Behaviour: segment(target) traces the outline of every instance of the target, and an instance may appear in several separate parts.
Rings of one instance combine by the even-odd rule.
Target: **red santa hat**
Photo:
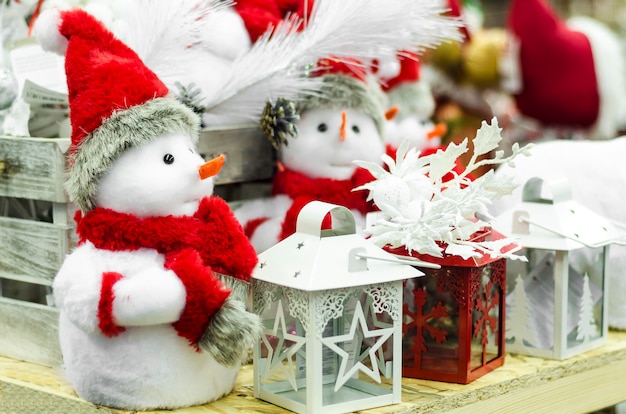
[[[35,32],[43,48],[65,55],[65,63],[72,130],[70,156],[70,169],[66,187],[69,196],[84,212],[94,208],[93,201],[99,180],[121,154],[130,148],[139,146],[167,132],[182,133],[197,139],[200,119],[193,111],[169,95],[168,89],[158,77],[144,65],[137,54],[119,40],[99,21],[82,9],[60,11],[51,9],[40,16],[35,27]]]
[[[389,106],[396,106],[398,110],[396,119],[401,120],[406,117],[418,115],[423,121],[431,117],[436,106],[432,92],[428,83],[424,81],[420,81],[420,62],[416,53],[405,51],[400,51],[392,60],[395,64],[387,64],[387,66],[395,66],[395,70],[392,75],[386,74],[384,69],[385,63],[380,63],[380,70],[376,74],[379,79],[382,89],[387,95]]]
[[[466,22],[467,18],[465,15],[466,13],[462,0],[448,0],[447,5],[449,9],[447,15],[458,18],[463,19],[464,23],[459,29],[465,41],[470,40],[470,31]]]
[[[517,51],[519,79],[519,90],[514,92],[517,106],[520,112],[547,125],[591,129],[592,137],[613,138],[620,117],[624,91],[623,62],[619,43],[607,28],[592,20],[580,18],[566,22],[560,19],[544,0],[513,0],[510,5],[507,27],[512,37],[512,43]]]
[[[388,92],[398,86],[405,84],[411,84],[420,80],[420,64],[416,53],[407,51],[396,54],[395,59],[397,63],[397,70],[392,76],[388,76],[382,71],[379,77],[381,81],[381,85],[384,91]],[[376,65],[373,71],[377,72]],[[383,62],[380,66],[384,66]]]
[[[268,30],[277,26],[283,20],[292,14],[304,18],[310,15],[314,1],[312,0],[238,0],[233,6],[242,19],[250,37],[252,44]]]

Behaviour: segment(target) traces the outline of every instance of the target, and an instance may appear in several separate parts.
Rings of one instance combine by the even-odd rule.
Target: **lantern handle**
[[[298,216],[296,224],[296,232],[309,234],[321,237],[335,236],[352,234],[356,234],[356,225],[354,217],[351,211],[345,207],[329,203],[318,201],[312,201],[305,205],[301,210]],[[330,212],[331,218],[331,229],[323,229],[323,222],[325,218]]]
[[[545,180],[539,177],[533,177],[527,180],[523,188],[522,201],[527,202],[554,204],[566,201],[572,200],[572,194],[569,182],[565,177],[554,177]],[[552,198],[546,198],[542,196],[542,191],[547,188],[551,191]]]

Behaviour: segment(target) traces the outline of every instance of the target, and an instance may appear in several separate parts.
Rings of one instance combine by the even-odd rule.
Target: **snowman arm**
[[[110,320],[118,326],[142,326],[171,323],[177,321],[185,306],[186,291],[184,285],[173,271],[160,268],[155,266],[144,270],[131,277],[125,277],[119,273],[109,272],[103,274],[99,314],[101,325],[106,320]],[[111,306],[107,306],[110,301]]]
[[[75,325],[87,333],[95,332],[98,328],[98,306],[100,298],[101,284],[101,270],[93,264],[98,262],[90,252],[89,246],[81,245],[66,257],[54,280],[53,288],[55,304],[65,316]]]
[[[220,309],[230,295],[231,291],[223,286],[211,268],[205,265],[197,250],[190,249],[185,249],[167,255],[165,266],[173,271],[185,286],[187,294],[185,300],[185,306],[179,318],[172,325],[180,336],[189,340],[190,345],[197,347],[201,337],[210,324],[213,317]]]

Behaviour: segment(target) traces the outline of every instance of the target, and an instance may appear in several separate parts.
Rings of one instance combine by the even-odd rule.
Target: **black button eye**
[[[163,158],[163,162],[168,165],[173,164],[175,159],[173,155],[168,153],[169,154],[165,154]]]
[[[360,129],[358,125],[353,125],[352,127],[352,131],[357,134],[361,133],[360,132]]]
[[[320,123],[317,128],[319,132],[325,132],[329,129],[328,128],[327,124],[323,123]]]

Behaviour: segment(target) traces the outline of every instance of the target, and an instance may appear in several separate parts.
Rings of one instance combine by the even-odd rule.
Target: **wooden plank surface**
[[[406,413],[432,413],[453,412],[458,413],[561,412],[575,414],[600,409],[626,399],[626,388],[622,377],[626,366],[626,332],[611,332],[606,346],[573,357],[564,361],[549,360],[507,354],[505,365],[467,385],[403,378],[402,403],[360,412],[371,414]],[[98,408],[105,413],[124,413],[128,412],[97,407],[78,398],[57,369],[22,362],[0,356],[0,412],[18,404],[27,405],[22,413],[52,412],[34,409],[51,403],[56,407],[72,407],[73,411],[64,412],[94,412]],[[281,408],[253,398],[252,367],[248,365],[243,367],[233,393],[211,404],[172,411],[151,411],[147,413],[163,413],[168,412],[197,414],[208,413],[258,413],[275,414],[289,412]]]
[[[69,138],[28,138],[0,137],[0,196],[5,196],[62,202],[67,200],[63,188],[64,174]],[[275,165],[275,152],[269,141],[262,133],[258,127],[234,127],[227,129],[206,129],[201,131],[198,146],[199,153],[207,160],[224,153],[226,157],[226,163],[214,182],[219,185],[251,181],[265,180],[273,176]]]
[[[207,161],[223,153],[226,157],[224,166],[215,180],[216,185],[220,185],[250,181],[256,181],[268,179],[273,175],[275,164],[275,156],[274,151],[268,139],[264,137],[259,128],[238,128],[215,130],[202,130],[197,150]]]
[[[30,138],[0,137],[0,196],[4,196],[58,202],[66,202],[66,197],[63,185],[65,166],[65,154],[69,145],[69,138],[48,139],[42,138]]]
[[[0,277],[20,280],[47,285],[51,284],[67,253],[72,239],[73,228],[68,225],[63,225],[12,218],[0,217],[0,270]]]
[[[58,310],[47,306],[4,298],[0,297],[0,354],[20,360],[24,360],[49,366],[59,366],[62,360],[58,338]]]

